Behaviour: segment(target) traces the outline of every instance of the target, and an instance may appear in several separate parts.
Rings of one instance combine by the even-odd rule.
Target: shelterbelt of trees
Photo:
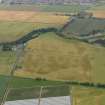
[[[10,42],[1,42],[0,45],[0,47],[1,45],[3,49],[11,50],[13,47],[19,45],[24,44],[31,40],[36,38],[43,34],[50,32],[54,32],[57,33],[58,29],[56,28],[50,27],[52,28],[43,28],[35,30],[32,31],[20,38],[14,41]]]
[[[90,82],[86,82],[74,81],[69,81],[67,82],[66,83],[66,84],[73,85],[75,85],[87,87],[100,88],[105,89],[105,84],[98,83]]]

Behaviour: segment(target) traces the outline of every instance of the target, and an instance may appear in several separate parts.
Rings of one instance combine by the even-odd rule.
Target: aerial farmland
[[[105,9],[103,4],[82,5],[77,4],[69,5],[53,5],[45,4],[17,5],[14,4],[10,5],[4,4],[0,6],[0,105],[8,105],[9,101],[14,101],[19,100],[32,99],[35,97],[39,103],[34,104],[42,105],[40,102],[40,98],[48,98],[46,105],[55,105],[56,101],[60,104],[60,97],[68,97],[67,105],[104,105],[105,103],[105,58],[104,60],[105,52]],[[53,100],[54,96],[59,98],[55,101],[51,101]],[[27,105],[27,101],[23,102],[25,105]],[[63,100],[61,105],[65,105]],[[53,97],[53,98],[49,98],[47,97]],[[22,105],[18,103],[17,105]],[[10,102],[11,105],[13,104]],[[37,99],[38,97],[39,101]],[[35,105],[31,104],[29,105]]]

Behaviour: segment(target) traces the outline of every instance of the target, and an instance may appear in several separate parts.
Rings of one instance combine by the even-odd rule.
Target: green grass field
[[[36,11],[51,12],[64,12],[65,14],[65,12],[69,13],[73,13],[76,12],[77,14],[77,12],[89,9],[91,6],[89,5],[84,5],[86,6],[80,5],[54,5],[40,4],[34,4],[32,5],[0,5],[0,10],[18,10],[27,11],[25,10],[30,11]]]
[[[85,10],[89,9],[90,6],[86,6],[85,4],[85,6],[77,5],[40,5],[37,7],[41,9],[41,11],[55,12],[64,12],[65,13],[66,12],[71,13],[75,13]]]
[[[102,4],[97,4],[93,6],[92,5],[90,9],[93,10],[105,10],[105,3],[100,3]]]
[[[55,26],[54,24],[47,24],[41,23],[27,22],[17,22],[19,21],[15,22],[3,21],[0,21],[0,42],[6,42],[13,41],[23,36],[26,36],[24,35],[32,31],[33,30],[41,28],[52,27],[54,26],[57,27],[60,25],[56,26],[58,25]]]
[[[78,5],[74,4],[70,5],[54,5],[40,4],[26,5],[21,5],[23,4],[19,5],[9,5],[7,4],[5,5],[6,4],[0,5],[0,10],[15,10],[19,11],[17,10],[22,11],[36,11],[51,12],[56,12],[71,13],[76,13],[81,11],[90,10],[105,10],[105,4],[103,3],[104,4],[100,3],[95,3],[97,4],[89,5]]]
[[[105,4],[100,3],[102,4],[87,5],[78,5],[74,4],[70,5],[54,5],[40,4],[26,5],[7,5],[9,4],[5,5],[0,5],[0,10],[13,10],[28,11],[36,11],[51,12],[56,12],[71,13],[75,13],[86,10],[104,10],[105,8]]]
[[[35,79],[28,78],[14,77],[11,84],[11,88],[15,88],[14,89],[16,88],[21,89],[22,88],[29,87],[42,86],[55,85],[59,85],[64,84],[64,82],[56,81],[42,80],[44,79],[40,80],[37,80],[37,78]],[[1,84],[4,84],[4,82],[7,83],[7,82],[10,77],[11,76],[0,75],[0,88],[5,87]]]
[[[53,86],[57,88],[55,89],[59,89],[60,84],[61,85],[65,85],[63,82],[55,81],[43,80],[43,79],[41,80],[26,78],[13,77],[13,78],[10,85],[10,90],[9,94],[7,98],[7,100],[13,100],[24,99],[31,98],[35,97],[38,98],[40,90],[41,86],[44,86],[46,88],[45,86],[52,86],[52,90],[53,88]],[[12,77],[8,76],[0,75],[0,100],[3,95],[8,82],[8,80]],[[67,94],[67,90],[66,89],[63,93],[62,91],[62,95]],[[50,89],[48,89],[50,92],[50,94],[48,91],[48,94],[45,94],[51,96],[51,91],[53,93]],[[57,94],[53,94],[52,96],[55,95],[59,95],[59,93],[55,93]],[[28,91],[28,96],[27,94]],[[64,86],[66,87],[68,86]]]
[[[7,100],[11,100],[32,98],[35,97],[33,98],[37,98],[39,97],[40,87],[40,86],[44,86],[44,88],[43,92],[42,97],[54,96],[65,95],[72,95],[72,97],[73,105],[91,105],[89,104],[94,105],[94,104],[99,105],[104,105],[105,101],[105,91],[104,89],[90,88],[79,86],[73,86],[69,88],[68,87],[64,82],[55,81],[41,80],[37,80],[33,79],[25,78],[14,77],[13,81],[11,82],[11,86],[12,90],[9,93]],[[11,77],[0,75],[0,98],[3,94],[3,92],[5,85],[6,87],[7,80]],[[51,87],[45,87],[47,86],[53,86]],[[63,89],[65,91],[60,91]],[[47,94],[46,92],[47,89]]]

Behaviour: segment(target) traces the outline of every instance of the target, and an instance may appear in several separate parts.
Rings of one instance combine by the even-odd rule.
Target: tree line
[[[42,34],[44,34],[50,32],[55,32],[55,33],[59,30],[56,28],[50,27],[52,28],[43,28],[35,30],[32,31],[28,33],[22,37],[14,41],[8,42],[4,42],[2,43],[1,41],[0,46],[3,48],[1,49],[6,51],[7,50],[13,50],[11,49],[15,46],[16,47],[18,45],[27,43],[29,41],[38,37]]]
[[[64,83],[72,85],[77,85],[81,86],[90,87],[101,88],[105,89],[105,84],[99,83],[90,82],[86,82],[74,81],[68,81]]]

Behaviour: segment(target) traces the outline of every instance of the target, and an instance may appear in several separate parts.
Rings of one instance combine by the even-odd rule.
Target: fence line
[[[40,92],[39,98],[38,105],[40,105],[41,101],[42,94],[43,88],[44,87],[41,87]]]
[[[54,87],[67,86],[71,86],[69,84],[66,84],[62,85],[52,85],[42,86],[44,85],[41,86],[39,85],[31,87],[27,87],[15,88],[10,88],[10,90],[17,89],[15,90],[23,89],[27,89],[39,87]]]
[[[15,72],[17,68],[17,64],[18,64],[22,55],[24,48],[22,47],[23,48],[18,48],[16,54],[16,60],[13,65],[13,68],[11,69],[10,76],[9,80],[7,82],[7,86],[6,86],[4,94],[1,101],[2,101],[0,104],[0,105],[4,105],[5,102],[7,98],[10,91],[11,86],[11,82],[12,82],[14,76],[14,72]]]

